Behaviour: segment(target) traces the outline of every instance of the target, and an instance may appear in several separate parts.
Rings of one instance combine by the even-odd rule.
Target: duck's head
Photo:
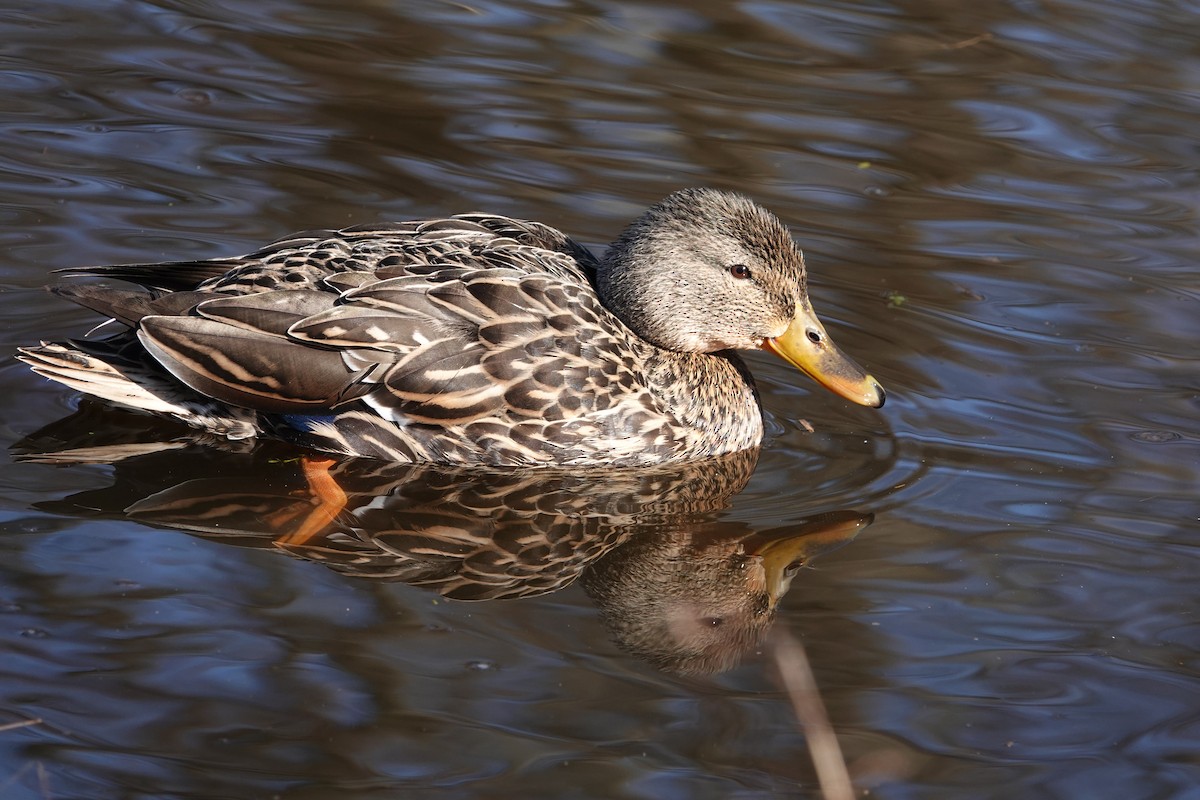
[[[606,304],[638,335],[659,347],[682,352],[712,352],[727,349],[764,349],[773,352],[842,397],[866,406],[881,407],[886,396],[880,384],[837,348],[814,313],[808,298],[804,257],[786,228],[774,215],[741,195],[707,189],[686,189],[672,194],[646,212],[625,230],[606,255],[598,277],[599,291]]]

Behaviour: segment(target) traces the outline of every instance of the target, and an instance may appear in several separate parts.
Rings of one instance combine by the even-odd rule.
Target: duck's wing
[[[593,262],[572,252],[579,247],[547,227],[478,214],[470,218],[353,229],[326,238],[306,237],[278,243],[218,278],[207,280],[182,305],[156,299],[129,311],[109,309],[109,313],[136,323],[140,340],[150,354],[176,378],[207,397],[258,411],[316,416],[361,400],[380,418],[403,425],[458,426],[487,419],[498,422],[497,437],[511,433],[511,424],[525,420],[558,421],[609,408],[644,393],[635,339],[599,302],[586,275]]]

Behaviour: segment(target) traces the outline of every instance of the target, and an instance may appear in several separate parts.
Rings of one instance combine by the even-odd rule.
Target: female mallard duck
[[[268,434],[324,451],[398,461],[522,465],[638,465],[704,457],[755,447],[763,437],[762,409],[750,374],[732,350],[761,348],[774,352],[844,398],[876,408],[885,400],[881,386],[835,347],[809,305],[802,254],[779,219],[744,197],[704,188],[674,192],[631,224],[600,261],[563,233],[542,224],[483,214],[297,234],[244,257],[174,263],[70,269],[67,273],[122,278],[150,291],[92,286],[57,287],[55,292],[129,327],[111,338],[23,348],[19,357],[38,373],[108,401],[169,417],[233,440]]]

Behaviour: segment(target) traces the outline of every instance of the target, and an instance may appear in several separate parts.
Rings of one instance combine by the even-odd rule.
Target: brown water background
[[[544,221],[600,246],[644,207],[682,185],[743,190],[787,220],[808,255],[814,303],[835,338],[890,390],[881,412],[850,407],[769,358],[752,358],[769,413],[770,437],[747,488],[704,520],[757,532],[786,530],[819,512],[856,508],[876,522],[796,576],[775,623],[804,640],[858,790],[876,798],[1200,798],[1200,278],[1200,6],[1193,2],[1022,0],[991,2],[356,1],[58,2],[0,8],[0,301],[3,348],[85,332],[95,319],[39,290],[55,267],[239,254],[295,230],[481,209]],[[113,466],[47,466],[5,458],[0,467],[0,796],[6,798],[740,798],[817,796],[805,738],[765,654],[715,676],[675,677],[617,648],[581,585],[532,599],[458,604],[422,588],[359,579],[264,549],[241,548],[107,514],[58,511],[48,504],[123,477]],[[79,400],[7,359],[0,363],[0,434],[6,447],[74,410]],[[203,469],[190,451],[155,471]],[[130,422],[97,414],[96,431]]]

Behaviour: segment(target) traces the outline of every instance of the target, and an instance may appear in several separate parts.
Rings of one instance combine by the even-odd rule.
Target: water
[[[722,606],[754,634],[712,674],[683,673],[622,641],[597,567],[623,548],[654,567],[618,594],[653,588],[627,615],[674,593],[651,583],[664,575],[663,547],[683,546],[698,563],[783,541],[787,559],[811,557],[780,601],[773,625],[804,640],[857,789],[882,798],[1200,798],[1200,627],[1197,623],[1200,291],[1196,283],[1200,50],[1193,3],[677,2],[338,3],[269,1],[250,5],[213,2],[50,2],[0,13],[0,229],[5,347],[85,332],[93,319],[38,290],[53,267],[234,254],[295,230],[482,208],[542,220],[601,245],[644,206],[684,184],[742,189],[788,220],[809,256],[815,304],[839,342],[890,390],[882,412],[849,407],[768,358],[753,358],[770,416],[771,437],[755,462],[704,473],[615,478],[544,553],[506,542],[519,576],[495,591],[527,598],[460,603],[427,588],[346,573],[407,568],[331,547],[322,562],[282,554],[261,521],[295,520],[303,486],[293,454],[183,448],[143,454],[116,466],[4,462],[0,575],[0,794],[7,798],[818,797],[806,743],[749,611]],[[501,501],[481,517],[475,497],[539,497],[538,491],[436,472],[389,476],[346,465],[375,511],[382,531],[432,509],[539,530],[555,521]],[[4,449],[76,410],[78,399],[5,360],[0,418]],[[159,425],[85,406],[81,418],[43,434],[76,444],[162,438]]]

